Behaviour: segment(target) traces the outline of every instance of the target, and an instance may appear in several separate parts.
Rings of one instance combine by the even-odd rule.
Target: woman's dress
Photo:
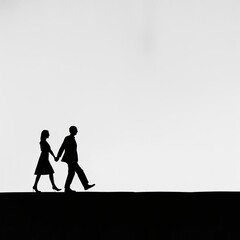
[[[53,174],[54,172],[54,171],[49,161],[49,153],[51,150],[50,146],[47,141],[41,141],[40,144],[41,152],[36,169],[34,174],[37,175],[44,175]]]

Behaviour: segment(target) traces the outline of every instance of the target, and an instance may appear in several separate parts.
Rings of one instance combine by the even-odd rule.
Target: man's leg
[[[86,187],[87,189],[88,184],[88,180],[83,170],[78,164],[79,163],[75,163],[75,170],[85,190]]]
[[[74,177],[75,173],[75,168],[74,164],[70,163],[68,163],[68,173],[67,178],[65,184],[65,189],[68,189],[66,190],[70,189],[70,186]]]

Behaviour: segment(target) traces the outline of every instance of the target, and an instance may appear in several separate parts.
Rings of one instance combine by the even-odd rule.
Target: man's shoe
[[[86,190],[87,190],[95,186],[95,184],[90,184],[92,185],[88,185],[83,188]]]
[[[68,193],[76,192],[76,191],[69,188],[65,188],[65,192]]]

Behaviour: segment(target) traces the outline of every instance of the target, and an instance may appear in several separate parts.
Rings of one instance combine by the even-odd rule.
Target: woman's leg
[[[36,175],[35,184],[34,182],[34,187],[37,188],[37,185],[41,176],[42,175]]]
[[[33,188],[37,193],[38,191],[37,187],[40,177],[42,176],[40,175],[36,175],[35,182]]]
[[[58,189],[55,184],[53,174],[49,174],[49,176],[52,186],[53,189],[57,191],[60,191],[62,189]]]

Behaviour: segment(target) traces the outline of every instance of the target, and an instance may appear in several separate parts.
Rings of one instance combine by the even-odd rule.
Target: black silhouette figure
[[[35,192],[40,192],[37,187],[37,185],[42,174],[43,175],[49,175],[50,180],[52,185],[52,189],[56,191],[60,191],[62,189],[57,188],[54,181],[54,176],[53,178],[54,171],[49,161],[49,152],[54,158],[56,162],[56,158],[50,147],[50,146],[46,140],[50,135],[48,131],[49,130],[43,130],[41,134],[41,139],[40,143],[41,153],[36,169],[34,174],[36,175],[35,184],[34,182],[33,190],[35,190]]]
[[[69,129],[70,135],[65,137],[65,138],[61,146],[57,155],[56,161],[58,161],[64,151],[64,154],[62,158],[62,162],[64,162],[68,164],[68,173],[67,178],[65,184],[65,192],[76,192],[70,188],[70,186],[74,177],[74,176],[76,172],[85,190],[87,190],[92,187],[96,185],[94,184],[88,184],[88,180],[84,172],[80,166],[78,165],[78,161],[77,144],[75,139],[75,135],[78,133],[77,127],[73,126],[72,125]]]

